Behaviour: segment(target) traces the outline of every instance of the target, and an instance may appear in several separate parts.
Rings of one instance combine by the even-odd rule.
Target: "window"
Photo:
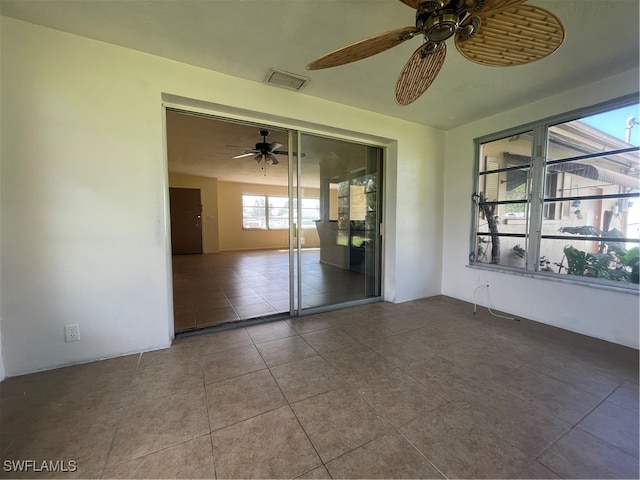
[[[254,195],[242,194],[243,220],[243,229],[288,229],[289,225],[289,198],[285,196],[267,195]],[[304,229],[309,228],[315,228],[315,220],[320,219],[320,200],[316,198],[302,198],[301,205],[302,221],[300,227]],[[297,221],[297,202],[294,198],[294,221]]]
[[[634,97],[586,110],[580,115],[567,115],[519,129],[476,140],[478,156],[473,220],[471,265],[485,265],[506,270],[517,270],[557,276],[568,275],[575,280],[625,286],[637,290],[638,279],[640,234],[640,126],[636,120],[640,118],[638,99]]]

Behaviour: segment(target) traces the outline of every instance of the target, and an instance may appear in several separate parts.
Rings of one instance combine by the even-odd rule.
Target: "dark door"
[[[201,198],[199,189],[186,188],[178,188],[170,187],[170,194],[171,241],[173,254],[202,254],[202,209]]]

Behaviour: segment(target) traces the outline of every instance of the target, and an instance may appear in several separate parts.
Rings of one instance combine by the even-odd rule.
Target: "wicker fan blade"
[[[479,12],[480,15],[484,15],[486,14],[493,13],[512,7],[520,5],[526,2],[526,0],[485,0],[485,1]]]
[[[271,142],[269,145],[270,150],[277,149],[283,146],[284,145],[278,142]]]
[[[493,13],[478,15],[481,24],[476,34],[465,40],[463,36],[457,35],[455,41],[458,51],[469,60],[476,63],[489,66],[514,66],[530,63],[550,55],[562,44],[564,37],[564,29],[560,20],[552,13],[542,8],[529,5],[520,5]]]
[[[440,43],[433,52],[425,56],[423,52],[425,45],[420,46],[413,54],[409,60],[405,65],[398,78],[395,89],[395,97],[398,104],[404,106],[411,103],[421,96],[432,83],[438,74],[444,62],[446,54],[446,44]]]
[[[315,70],[337,66],[349,63],[366,58],[389,49],[413,37],[419,30],[414,27],[403,27],[374,36],[360,41],[344,47],[325,55],[310,63],[306,68],[309,70]]]
[[[403,3],[407,5],[412,8],[417,9],[419,6],[424,0],[399,0]]]

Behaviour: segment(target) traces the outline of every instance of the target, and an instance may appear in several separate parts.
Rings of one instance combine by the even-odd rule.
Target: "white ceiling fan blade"
[[[270,150],[274,150],[279,148],[283,146],[284,145],[278,142],[273,142],[269,144],[269,148]]]
[[[232,158],[237,159],[247,157],[253,155],[255,155],[256,152],[247,152],[249,153],[245,153],[238,155],[232,157]]]

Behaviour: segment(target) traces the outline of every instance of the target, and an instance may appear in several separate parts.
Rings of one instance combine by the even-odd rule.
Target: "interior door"
[[[294,221],[296,225],[297,269],[297,309],[301,314],[331,309],[350,303],[363,303],[381,300],[381,249],[382,162],[383,152],[381,148],[347,141],[307,134],[299,133],[298,139],[300,155],[298,159]]]
[[[172,254],[176,255],[187,254],[203,254],[202,241],[202,214],[201,193],[199,189],[191,188],[184,188],[170,187],[170,194],[171,241],[172,247]]]

